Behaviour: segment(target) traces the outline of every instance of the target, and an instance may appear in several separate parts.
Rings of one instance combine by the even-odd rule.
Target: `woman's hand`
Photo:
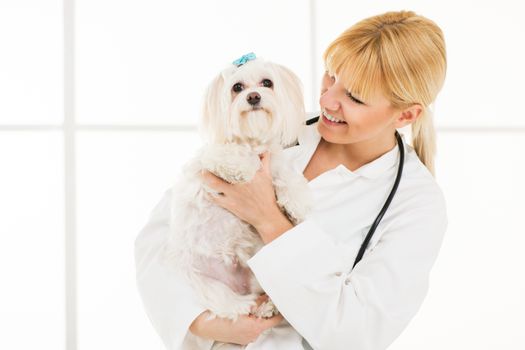
[[[223,194],[216,196],[207,194],[207,198],[212,202],[231,212],[239,218],[252,225],[259,233],[265,243],[269,242],[293,226],[285,215],[281,211],[277,203],[270,170],[270,152],[264,152],[261,157],[262,166],[256,173],[252,180],[248,183],[230,184],[207,170],[202,171],[202,178],[207,185],[214,190]]]
[[[283,316],[279,314],[270,318],[258,318],[252,315],[243,315],[239,316],[236,322],[228,319],[217,317],[211,320],[206,320],[209,315],[209,311],[205,311],[198,316],[193,322],[189,328],[192,333],[200,337],[208,339],[212,339],[220,342],[244,345],[255,341],[261,333],[268,329],[277,325],[283,320]],[[262,294],[257,300],[257,305],[252,308],[253,310],[268,299],[267,294]]]
[[[241,219],[255,227],[259,226],[263,222],[274,217],[279,210],[276,200],[270,169],[270,155],[268,151],[260,156],[262,165],[250,182],[235,184],[230,184],[207,170],[202,171],[202,176],[205,183],[214,190],[223,194],[216,196],[207,194],[207,198],[211,201],[230,211]]]

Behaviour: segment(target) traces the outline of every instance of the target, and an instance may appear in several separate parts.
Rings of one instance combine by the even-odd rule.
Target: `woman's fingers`
[[[269,298],[267,294],[264,293],[262,294],[258,297],[256,301],[258,306],[267,301]]]
[[[203,169],[200,173],[200,176],[204,183],[214,190],[220,193],[225,193],[231,185],[227,182],[221,178],[207,170]]]
[[[250,311],[251,313],[255,312],[256,309],[262,304],[267,301],[269,297],[268,296],[267,294],[263,293],[256,299],[256,305],[252,307]]]
[[[280,313],[277,315],[273,316],[269,318],[256,318],[257,325],[259,329],[259,334],[268,329],[278,325],[279,324],[280,324],[284,317]]]
[[[263,318],[258,318],[251,315],[240,315],[235,323],[230,319],[216,317],[212,319],[208,319],[210,311],[206,310],[197,317],[190,326],[190,331],[194,334],[198,336],[223,342],[245,345],[255,341],[264,331],[277,325],[283,320],[283,316],[280,314],[267,319]],[[260,299],[263,299],[265,295],[261,295]]]
[[[248,316],[255,319],[260,333],[267,329],[273,327],[277,325],[282,321],[284,317],[280,313],[276,315],[269,318],[258,317],[254,315]],[[269,300],[269,296],[267,294],[263,294],[258,297],[256,301],[257,305],[253,307],[251,312],[254,313],[256,309]]]

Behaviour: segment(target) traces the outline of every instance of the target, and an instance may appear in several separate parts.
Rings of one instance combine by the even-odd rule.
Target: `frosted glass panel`
[[[0,124],[29,124],[58,123],[62,121],[63,112],[63,32],[62,23],[63,1],[57,0],[1,0],[0,6]]]
[[[457,1],[447,6],[442,2],[407,0],[394,2],[386,0],[367,2],[349,1],[344,3],[336,0],[317,0],[317,15],[316,66],[320,70],[324,69],[321,59],[323,51],[330,42],[345,29],[358,21],[367,17],[389,11],[405,9],[414,11],[435,21],[443,30],[447,46],[448,68],[445,84],[436,102],[436,125],[441,126],[525,126],[525,116],[522,108],[516,108],[516,102],[523,100],[523,81],[525,81],[525,46],[523,42],[523,33],[525,33],[525,23],[522,19],[523,7],[521,2],[512,0],[492,1]],[[315,81],[318,91],[319,82]]]
[[[135,283],[134,241],[139,231],[145,223],[151,211],[183,164],[202,143],[196,133],[184,132],[80,132],[78,139],[78,304],[79,350],[150,349],[163,349],[160,339],[155,332],[142,306]]]
[[[442,133],[439,137],[439,155],[437,165],[437,178],[445,194],[449,219],[449,226],[440,255],[432,273],[430,291],[421,311],[391,349],[426,349],[430,350],[453,349],[479,349],[484,350],[503,349],[516,350],[525,348],[525,336],[522,322],[525,311],[525,281],[523,277],[525,234],[523,223],[525,188],[525,158],[523,154],[525,147],[525,135],[521,133],[480,133],[476,134]]]
[[[112,123],[141,124],[168,123],[195,124],[199,117],[202,97],[206,86],[218,72],[243,54],[253,51],[258,55],[285,65],[295,71],[303,81],[306,96],[310,96],[309,15],[307,3],[301,0],[285,1],[273,0],[262,3],[231,1],[170,1],[80,0],[76,2],[77,29],[76,74],[78,85],[76,98],[78,118],[81,123]]]
[[[64,239],[63,163],[62,136],[60,132],[0,132],[0,233],[0,274],[1,278],[0,299],[0,349],[24,350],[29,349],[64,349],[65,341],[65,287],[64,280],[65,262]]]

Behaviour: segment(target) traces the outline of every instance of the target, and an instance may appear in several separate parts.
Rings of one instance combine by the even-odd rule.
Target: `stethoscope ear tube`
[[[399,184],[401,177],[403,169],[404,163],[404,148],[402,139],[400,135],[396,129],[395,134],[399,148],[399,154],[400,156],[398,170],[394,185],[383,207],[376,218],[371,227],[361,246],[352,268],[361,260],[372,236],[380,222],[382,218],[386,212],[394,196]]]

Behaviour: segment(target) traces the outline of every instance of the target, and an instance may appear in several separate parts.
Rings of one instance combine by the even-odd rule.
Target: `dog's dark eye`
[[[237,93],[242,91],[244,88],[244,87],[241,83],[237,83],[233,85],[232,90],[233,91]]]
[[[264,87],[271,88],[273,87],[273,83],[272,81],[268,79],[264,79],[262,82],[262,84]]]

